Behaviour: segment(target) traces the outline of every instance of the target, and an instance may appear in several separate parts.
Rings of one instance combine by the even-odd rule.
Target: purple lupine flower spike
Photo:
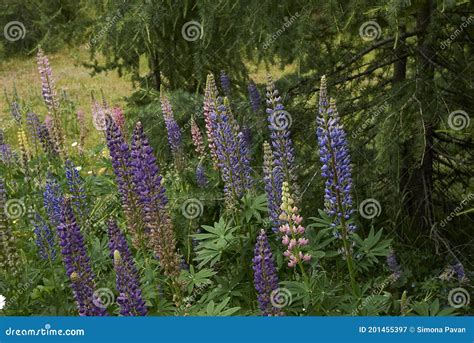
[[[322,176],[326,179],[325,186],[325,208],[326,212],[333,220],[333,227],[339,226],[342,222],[349,220],[354,211],[352,207],[353,204],[351,192],[352,186],[351,167],[351,163],[346,136],[345,132],[340,122],[335,103],[333,99],[328,103],[327,95],[326,80],[324,76],[321,81],[320,97],[319,102],[319,115],[317,119],[318,126],[317,131],[317,135],[320,148],[320,159],[323,164],[322,169]],[[348,223],[344,229],[349,234],[356,230],[355,225]]]
[[[142,248],[146,240],[143,230],[142,219],[142,208],[138,201],[138,196],[135,191],[133,172],[132,158],[130,149],[124,137],[120,128],[114,120],[107,120],[106,139],[109,150],[113,168],[116,176],[116,182],[121,199],[122,208],[127,219],[128,226],[132,235],[132,242],[136,249]]]
[[[65,170],[66,178],[70,193],[72,202],[76,215],[83,216],[86,212],[86,195],[84,187],[84,181],[80,175],[79,172],[72,161],[68,159],[65,164]]]
[[[214,141],[219,163],[218,165],[221,171],[227,202],[229,207],[233,206],[237,200],[241,198],[244,194],[252,186],[251,170],[248,150],[243,139],[243,134],[240,132],[236,135],[226,109],[225,105],[220,105],[216,112],[211,113],[211,117],[213,125]]]
[[[176,278],[180,272],[180,258],[176,248],[176,239],[172,223],[166,206],[168,201],[165,193],[166,191],[162,183],[162,177],[153,154],[153,150],[148,140],[143,131],[142,123],[138,122],[135,128],[132,140],[132,169],[136,190],[143,209],[143,219],[150,236],[151,244],[158,258],[165,275]]]
[[[199,163],[196,169],[196,180],[199,187],[204,188],[208,185],[208,179],[205,172],[204,166],[200,163]]]
[[[61,216],[60,223],[57,229],[62,254],[67,276],[69,277],[80,316],[103,316],[107,314],[105,308],[95,294],[95,288],[94,275],[91,268],[90,260],[87,254],[84,239],[81,233],[78,225],[69,199],[65,199],[61,205]]]
[[[296,182],[296,167],[294,161],[294,152],[293,143],[290,137],[290,133],[289,129],[291,122],[291,117],[285,110],[283,105],[281,102],[281,98],[272,78],[268,75],[266,98],[267,107],[266,112],[268,115],[269,128],[271,132],[271,145],[274,156],[275,169],[276,167],[282,175],[283,180],[289,183],[291,188],[291,192],[297,196],[298,190]]]
[[[390,249],[388,254],[387,257],[387,264],[389,269],[392,273],[391,278],[392,276],[393,281],[397,281],[401,276],[401,268],[398,262],[395,253],[394,249]]]
[[[56,180],[49,174],[46,181],[45,191],[43,193],[43,203],[47,213],[50,222],[52,226],[56,227],[60,224],[61,214],[61,205],[63,202],[63,197],[62,192],[60,186]]]
[[[51,139],[51,137],[48,129],[45,123],[41,124],[40,123],[39,132],[39,141],[40,141],[43,148],[44,152],[48,154],[52,154],[53,156],[57,156],[58,152],[55,145]]]
[[[265,190],[267,196],[269,216],[272,226],[273,231],[278,231],[280,224],[281,224],[279,219],[280,213],[280,207],[282,195],[282,173],[275,167],[273,159],[273,153],[269,143],[265,141],[264,144],[264,157],[263,170]]]
[[[36,213],[34,221],[34,231],[36,238],[35,242],[38,248],[39,254],[42,259],[47,260],[55,260],[56,256],[56,251],[54,237],[53,233],[49,226],[43,218],[37,213]]]
[[[460,262],[458,262],[452,266],[453,269],[457,277],[460,282],[464,282],[468,281],[468,279],[465,272],[463,264]]]
[[[8,165],[12,163],[13,159],[13,154],[10,145],[6,144],[1,144],[0,147],[0,161],[6,165]]]
[[[231,92],[231,82],[229,76],[223,71],[221,71],[220,78],[221,82],[221,86],[226,96],[230,96]]]
[[[109,247],[114,264],[116,275],[116,287],[119,293],[117,300],[120,306],[120,314],[123,316],[144,316],[148,313],[145,305],[140,288],[139,275],[125,237],[118,227],[115,219],[109,219],[108,225]]]
[[[256,114],[259,112],[262,104],[262,102],[260,94],[256,85],[253,81],[251,81],[248,86],[249,97],[253,112]]]
[[[283,315],[281,309],[273,305],[272,297],[275,296],[273,292],[278,289],[279,285],[278,277],[270,246],[264,230],[261,230],[256,242],[252,267],[254,272],[254,284],[258,295],[257,296],[260,310],[264,316],[279,316]]]
[[[168,141],[170,148],[177,163],[178,164],[180,158],[182,141],[181,134],[181,129],[175,119],[170,101],[165,93],[163,86],[160,92],[160,98],[163,116],[168,136]]]

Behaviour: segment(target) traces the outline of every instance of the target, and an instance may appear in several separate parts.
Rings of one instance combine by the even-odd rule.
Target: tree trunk
[[[434,94],[434,64],[430,61],[435,55],[429,31],[432,27],[432,14],[435,6],[433,0],[426,0],[421,2],[417,15],[417,28],[420,32],[418,36],[417,51],[415,61],[417,89],[415,95],[415,101],[413,111],[416,111],[415,118],[421,118],[415,122],[422,127],[415,128],[417,134],[413,138],[424,144],[420,157],[420,151],[414,151],[412,162],[412,171],[406,186],[405,208],[412,220],[412,230],[417,233],[428,233],[434,223],[434,217],[432,200],[433,180],[433,125],[436,108],[436,94]],[[417,144],[410,144],[411,149]]]

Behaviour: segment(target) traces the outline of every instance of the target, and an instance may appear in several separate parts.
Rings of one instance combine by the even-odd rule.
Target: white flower
[[[80,166],[78,166],[74,168],[78,171],[81,171],[82,169],[82,167]]]
[[[93,173],[92,170],[89,170],[87,173],[90,175]]]
[[[71,144],[72,147],[76,147],[78,144],[78,142],[74,142]]]
[[[6,303],[6,298],[2,295],[0,293],[0,309],[1,311],[4,307]]]

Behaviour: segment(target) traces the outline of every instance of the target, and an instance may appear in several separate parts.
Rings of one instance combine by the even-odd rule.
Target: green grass
[[[92,124],[91,109],[91,91],[99,98],[101,89],[110,105],[125,106],[124,97],[132,94],[132,85],[127,77],[120,78],[116,72],[91,76],[90,70],[82,66],[81,62],[88,61],[88,52],[84,49],[75,49],[67,50],[54,54],[48,54],[55,79],[58,93],[65,90],[71,99],[75,102],[78,109],[82,109],[86,115],[90,134],[87,139],[86,146],[93,144],[97,141],[98,134]],[[15,86],[19,97],[23,102],[42,118],[48,113],[41,95],[41,83],[35,57],[26,58],[17,58],[0,62],[0,83],[5,89],[10,100]],[[6,135],[13,146],[16,142],[11,140],[15,135],[16,127],[11,125],[12,119],[8,102],[2,94],[0,102],[0,127],[7,128]]]

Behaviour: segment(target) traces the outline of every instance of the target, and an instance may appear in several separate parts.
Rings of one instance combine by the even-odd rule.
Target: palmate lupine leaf
[[[199,311],[198,315],[209,316],[229,316],[240,310],[240,307],[234,307],[226,309],[225,309],[228,304],[230,300],[230,297],[226,297],[220,304],[214,304],[216,303],[212,300],[207,304],[206,308]]]
[[[194,266],[190,264],[190,271],[182,270],[179,280],[183,282],[186,285],[188,293],[192,293],[195,287],[200,287],[210,283],[210,278],[218,273],[212,270],[213,269],[204,268],[196,272]]]
[[[362,270],[366,270],[370,267],[378,262],[378,257],[388,256],[386,255],[389,253],[390,245],[392,241],[391,239],[385,239],[381,240],[383,228],[376,233],[375,232],[373,226],[370,231],[368,236],[363,240],[359,235],[355,233],[353,237],[356,244],[356,250],[355,255],[358,259],[357,268]]]
[[[257,196],[253,196],[247,193],[242,199],[242,216],[248,224],[252,218],[256,218],[258,221],[262,221],[262,213],[266,213],[268,210],[268,204],[267,199],[265,193]]]
[[[203,225],[202,228],[209,233],[203,233],[191,235],[194,238],[199,241],[197,249],[197,255],[195,260],[199,262],[198,269],[209,263],[211,267],[221,260],[222,253],[228,250],[238,238],[234,233],[239,227],[233,227],[221,217],[219,222],[214,223],[214,226]]]

